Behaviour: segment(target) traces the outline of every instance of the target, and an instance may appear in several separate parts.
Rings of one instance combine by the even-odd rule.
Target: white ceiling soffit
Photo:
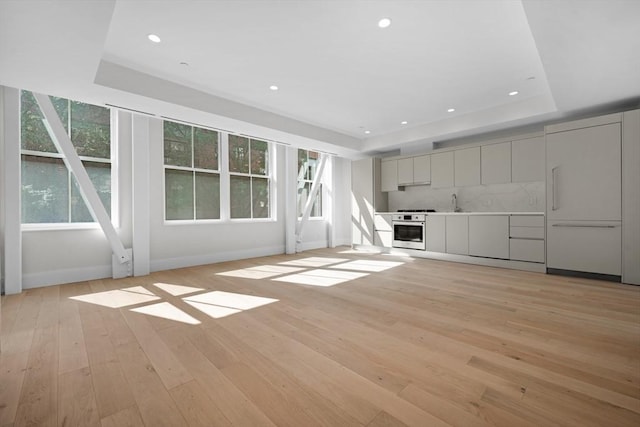
[[[448,1],[286,1],[264,0],[243,1],[1,0],[0,5],[0,83],[96,103],[109,103],[317,149],[352,157],[363,152],[384,151],[425,141],[437,141],[557,119],[604,106],[635,102],[640,98],[639,58],[640,44],[640,1],[609,0],[517,1],[506,0]],[[390,28],[379,29],[376,22],[384,16],[393,19]],[[146,38],[151,32],[160,35],[162,42],[155,45]],[[270,85],[280,86],[278,91],[269,90]],[[507,95],[517,89],[518,96]]]

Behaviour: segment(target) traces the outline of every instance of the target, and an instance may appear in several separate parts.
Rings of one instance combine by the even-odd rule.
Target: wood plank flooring
[[[31,290],[2,299],[0,371],[0,426],[363,426],[640,426],[640,287],[431,260],[363,253],[337,248],[224,263],[156,273],[145,277],[92,281]]]

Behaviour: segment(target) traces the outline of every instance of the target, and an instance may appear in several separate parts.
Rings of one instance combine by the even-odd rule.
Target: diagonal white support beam
[[[131,263],[130,251],[125,249],[87,173],[85,168],[59,118],[48,96],[43,94],[33,93],[44,116],[43,122],[51,138],[57,149],[63,156],[64,163],[74,175],[79,186],[80,192],[92,216],[100,225],[106,237],[110,244],[115,257],[120,264]]]
[[[296,234],[297,242],[301,242],[302,231],[310,216],[311,210],[317,194],[319,190],[321,183],[323,174],[328,157],[328,154],[321,154],[320,163],[313,181],[310,193],[306,201],[305,206],[302,217],[296,226]]]

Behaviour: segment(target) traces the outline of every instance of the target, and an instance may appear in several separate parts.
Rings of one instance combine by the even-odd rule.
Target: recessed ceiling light
[[[455,108],[450,108],[446,111],[450,113],[455,111]]]
[[[366,134],[370,134],[371,132],[369,130],[365,130],[364,134],[365,133]]]
[[[514,96],[518,94],[520,92],[516,91],[511,91],[513,92],[509,92],[509,96]]]
[[[180,62],[180,65],[185,66],[187,66],[188,68],[189,64],[189,63],[182,61],[184,62]]]
[[[403,121],[402,120],[401,125],[405,125],[409,122],[406,121]]]
[[[531,76],[526,79],[527,80],[535,80],[535,76]]]
[[[148,36],[147,36],[149,40],[155,43],[160,43],[161,41],[160,37],[158,35],[154,34],[148,34]]]
[[[273,91],[277,91],[279,88],[279,87],[275,85],[272,85],[268,88]]]
[[[386,28],[390,26],[391,24],[391,19],[389,18],[383,18],[379,20],[378,25],[381,28]]]

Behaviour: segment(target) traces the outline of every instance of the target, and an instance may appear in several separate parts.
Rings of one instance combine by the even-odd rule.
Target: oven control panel
[[[394,221],[401,221],[420,222],[424,222],[426,218],[426,214],[393,214],[392,219]]]

